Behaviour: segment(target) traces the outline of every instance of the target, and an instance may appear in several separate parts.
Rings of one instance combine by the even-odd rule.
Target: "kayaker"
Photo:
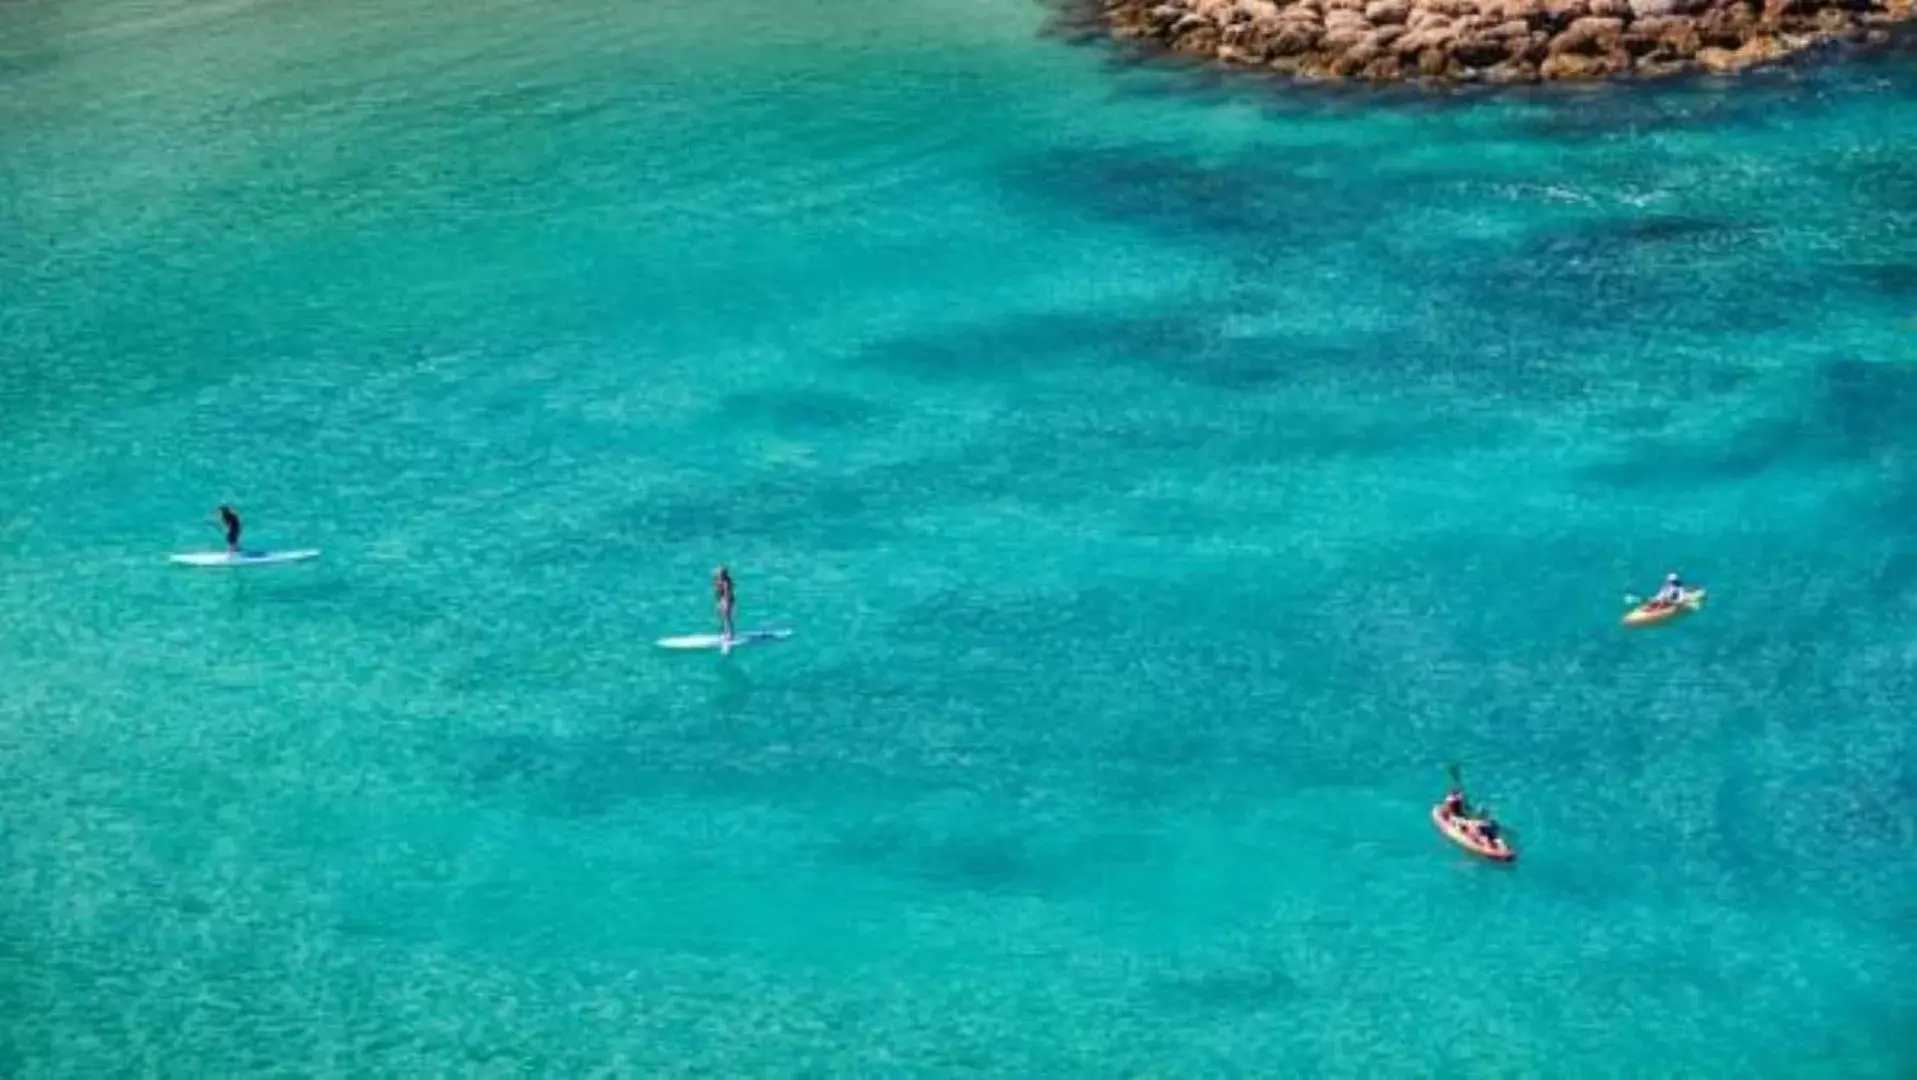
[[[1446,816],[1460,818],[1468,817],[1466,800],[1462,790],[1453,789],[1445,795],[1442,804],[1442,811]]]
[[[1662,608],[1674,606],[1684,598],[1685,590],[1678,573],[1672,572],[1667,575],[1663,586],[1652,599],[1649,606],[1653,608]]]
[[[1488,817],[1483,817],[1475,822],[1476,831],[1486,844],[1495,845],[1500,842],[1500,828],[1496,821]]]

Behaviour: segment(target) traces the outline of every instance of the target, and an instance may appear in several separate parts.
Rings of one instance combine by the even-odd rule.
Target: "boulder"
[[[1714,73],[1723,73],[1736,70],[1738,66],[1736,53],[1732,50],[1711,46],[1699,50],[1694,58],[1703,68]]]
[[[1548,57],[1538,69],[1539,76],[1548,81],[1579,81],[1598,78],[1614,74],[1624,69],[1625,65],[1618,57],[1610,55],[1590,55],[1575,53],[1557,53]]]
[[[1640,62],[1634,70],[1641,78],[1661,78],[1685,73],[1693,69],[1694,63],[1688,59],[1675,59],[1673,60],[1651,60]]]
[[[1401,78],[1401,68],[1395,56],[1376,58],[1367,65],[1362,73],[1366,79],[1373,82],[1381,83],[1397,81]]]
[[[1551,23],[1560,29],[1579,19],[1590,15],[1589,0],[1543,0],[1543,15]]]
[[[1751,35],[1755,21],[1749,8],[1740,5],[1709,9],[1694,21],[1705,46],[1733,51],[1741,46]]]
[[[1760,34],[1750,39],[1738,52],[1740,63],[1746,67],[1755,66],[1773,61],[1784,55],[1789,51],[1781,40],[1770,34]]]
[[[1320,28],[1301,22],[1287,22],[1278,27],[1266,41],[1268,53],[1275,57],[1294,57],[1302,55],[1317,46],[1324,33]]]
[[[1694,21],[1686,17],[1673,17],[1660,22],[1654,34],[1664,54],[1679,57],[1692,57],[1703,47],[1702,38]]]
[[[1169,33],[1171,37],[1176,38],[1189,34],[1202,29],[1213,28],[1211,21],[1204,16],[1195,12],[1187,12],[1176,21],[1170,28]]]
[[[1401,24],[1405,22],[1410,12],[1410,6],[1407,0],[1371,0],[1364,10],[1364,15],[1367,21],[1378,26]]]
[[[1314,45],[1317,49],[1330,54],[1343,54],[1369,38],[1370,28],[1366,26],[1356,28],[1345,26],[1327,27]]]
[[[1815,23],[1816,28],[1820,33],[1842,40],[1850,39],[1858,33],[1853,16],[1848,12],[1839,9],[1827,8],[1817,12]]]
[[[1155,28],[1162,29],[1167,29],[1175,24],[1186,15],[1186,10],[1174,4],[1164,3],[1152,7],[1147,16],[1146,21]]]
[[[1588,16],[1574,22],[1550,42],[1549,49],[1550,54],[1576,53],[1591,56],[1613,51],[1622,33],[1623,22],[1616,18]]]
[[[1231,0],[1188,0],[1188,8],[1195,14],[1220,27],[1228,25],[1234,20],[1237,10]]]
[[[1200,19],[1198,24],[1172,42],[1173,51],[1189,55],[1207,56],[1215,54],[1221,42],[1218,28]]]
[[[1332,56],[1327,63],[1325,70],[1329,76],[1339,79],[1347,79],[1358,75],[1362,70],[1364,61],[1354,58],[1351,54],[1341,52]]]
[[[1446,54],[1459,35],[1457,29],[1449,23],[1440,23],[1409,30],[1395,42],[1396,49],[1401,55],[1410,56],[1433,50]]]
[[[1452,59],[1444,49],[1434,47],[1424,49],[1417,54],[1417,63],[1419,75],[1424,78],[1434,79],[1444,76],[1452,64]]]
[[[1451,52],[1462,64],[1474,68],[1485,68],[1504,63],[1511,56],[1508,41],[1498,38],[1473,38],[1454,41]]]
[[[1540,80],[1537,69],[1520,61],[1508,61],[1486,69],[1483,73],[1483,82],[1494,85],[1509,85],[1535,83]]]

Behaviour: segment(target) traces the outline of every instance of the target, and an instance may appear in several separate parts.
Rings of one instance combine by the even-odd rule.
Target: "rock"
[[[1239,23],[1227,28],[1221,36],[1220,59],[1228,63],[1263,65],[1272,58],[1271,42],[1272,36],[1253,24]],[[1230,56],[1224,55],[1229,50]]]
[[[1552,55],[1567,53],[1591,55],[1612,51],[1622,33],[1623,25],[1621,19],[1590,16],[1577,20],[1550,42],[1549,51]]]
[[[1213,27],[1211,21],[1200,14],[1193,12],[1188,12],[1176,21],[1170,29],[1169,33],[1174,39],[1201,29]]]
[[[1448,22],[1411,29],[1396,41],[1395,46],[1400,55],[1411,56],[1432,50],[1448,54],[1451,45],[1459,36],[1456,28]]]
[[[1452,62],[1450,55],[1443,48],[1431,47],[1423,50],[1417,54],[1417,63],[1420,76],[1426,78],[1437,78],[1445,75]]]
[[[1817,13],[1815,25],[1820,33],[1840,39],[1848,39],[1857,35],[1858,30],[1850,13],[1839,9],[1826,8]]]
[[[1244,13],[1249,21],[1256,23],[1275,23],[1279,20],[1281,12],[1279,5],[1271,0],[1238,0],[1237,9]]]
[[[1506,40],[1494,38],[1476,38],[1454,42],[1451,52],[1462,64],[1474,68],[1484,68],[1503,63],[1509,58],[1510,52]]]
[[[1548,57],[1538,69],[1539,76],[1546,81],[1580,81],[1596,78],[1615,73],[1618,69],[1610,57],[1588,55],[1576,53],[1557,53]]]
[[[1661,24],[1655,35],[1665,54],[1680,57],[1692,57],[1703,45],[1702,38],[1693,20],[1685,17],[1672,17]]]
[[[1466,67],[1490,67],[1511,58],[1511,50],[1505,47],[1505,42],[1496,38],[1466,38],[1451,43],[1451,55]]]
[[[1695,24],[1704,43],[1708,47],[1731,50],[1741,47],[1751,34],[1754,21],[1750,9],[1739,5],[1734,7],[1713,8],[1696,19]]]
[[[1174,51],[1190,55],[1214,55],[1220,44],[1220,34],[1217,28],[1201,19],[1199,24],[1173,42],[1172,47]]]
[[[1660,78],[1689,72],[1694,66],[1691,61],[1683,59],[1676,60],[1657,60],[1640,62],[1635,69],[1640,76],[1647,78]]]
[[[1591,15],[1588,0],[1544,0],[1543,5],[1545,18],[1560,29],[1579,19]]]
[[[1359,66],[1365,66],[1382,57],[1392,57],[1395,64],[1395,54],[1389,47],[1398,34],[1387,35],[1383,29],[1367,35],[1347,48],[1344,55]],[[1386,28],[1390,30],[1401,30],[1401,28]]]
[[[1404,23],[1409,15],[1410,9],[1407,0],[1372,0],[1363,11],[1367,21],[1377,26],[1400,24]]]
[[[1777,37],[1767,34],[1760,34],[1747,42],[1738,52],[1740,62],[1745,68],[1772,62],[1788,51]]]
[[[1340,53],[1333,56],[1329,61],[1325,69],[1329,76],[1339,79],[1347,79],[1357,76],[1362,70],[1363,62],[1354,58],[1348,53]]]
[[[1267,47],[1270,54],[1279,57],[1293,57],[1301,55],[1317,46],[1324,33],[1320,28],[1302,23],[1284,23],[1267,40]]]
[[[1494,22],[1526,21],[1543,13],[1543,0],[1485,0],[1478,8],[1483,17]]]
[[[1483,82],[1495,85],[1508,85],[1525,84],[1537,82],[1539,78],[1537,70],[1533,67],[1517,61],[1512,61],[1499,64],[1483,71]]]
[[[1186,15],[1185,9],[1173,4],[1166,3],[1157,5],[1150,10],[1149,20],[1152,25],[1162,27],[1170,27]]]
[[[1667,17],[1675,13],[1676,0],[1628,0],[1631,17],[1636,20],[1651,18]]]

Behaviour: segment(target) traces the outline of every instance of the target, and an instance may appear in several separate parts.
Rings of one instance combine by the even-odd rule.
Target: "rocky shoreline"
[[[1892,29],[1917,16],[1917,0],[1097,0],[1104,28],[1121,38],[1164,47],[1176,53],[1311,81],[1422,82],[1501,85],[1734,72],[1811,49],[1836,44],[1880,44],[1890,40]]]

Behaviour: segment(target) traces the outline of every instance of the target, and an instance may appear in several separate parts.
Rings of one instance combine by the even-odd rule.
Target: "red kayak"
[[[1477,830],[1475,823],[1447,813],[1442,803],[1432,808],[1432,819],[1438,830],[1455,843],[1476,855],[1498,862],[1510,862],[1515,860],[1517,854],[1502,837],[1487,842]]]

